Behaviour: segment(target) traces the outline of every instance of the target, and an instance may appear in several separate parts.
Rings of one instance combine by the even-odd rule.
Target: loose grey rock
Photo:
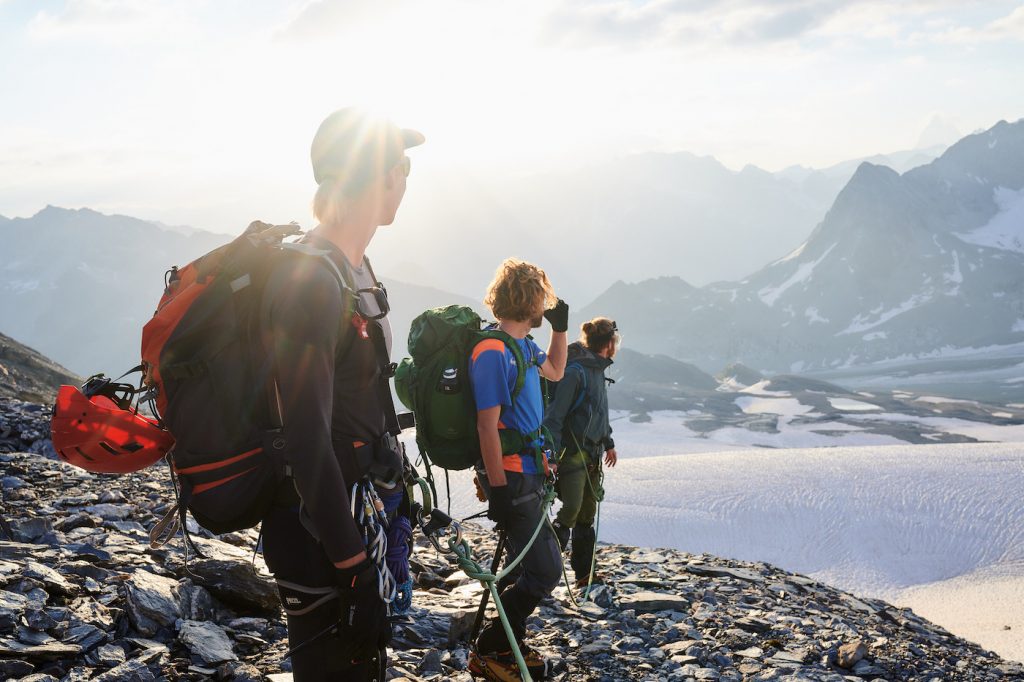
[[[62,575],[52,568],[36,561],[28,561],[25,565],[22,577],[34,579],[40,581],[48,592],[64,595],[72,596],[78,592],[78,588],[66,580]]]
[[[858,640],[840,646],[837,655],[837,663],[840,667],[850,669],[866,656],[868,649],[862,640]]]
[[[180,539],[151,551],[143,535],[172,504],[171,484],[162,466],[121,476],[87,474],[36,452],[0,452],[0,471],[27,483],[0,487],[0,679],[55,678],[63,682],[221,679],[225,680],[290,679],[287,634],[273,582],[253,574],[251,566],[257,531],[242,531],[217,538],[197,528],[194,535],[207,559],[191,556],[187,569]],[[563,586],[527,622],[527,641],[548,660],[557,682],[690,682],[701,679],[735,682],[772,680],[830,682],[891,680],[959,682],[1024,680],[1024,666],[1003,660],[902,608],[847,593],[766,564],[599,543],[598,564],[609,585],[592,587],[589,600],[576,606]],[[407,682],[470,681],[465,636],[479,603],[480,585],[463,582],[451,557],[437,553],[417,534],[411,563],[415,589],[413,610],[396,625],[388,678]],[[463,529],[477,559],[486,562],[494,550],[494,535],[468,522]],[[42,432],[48,414],[12,408],[0,398],[0,422],[11,408],[32,432]],[[850,669],[838,667],[842,645],[860,640],[871,650]],[[13,526],[20,528],[30,541],[13,539]]]
[[[642,591],[620,597],[619,602],[620,608],[633,610],[637,613],[652,613],[662,611],[681,611],[688,610],[690,605],[688,600],[678,595],[661,592]]]
[[[234,661],[239,659],[234,652],[229,638],[222,628],[213,623],[186,620],[181,623],[178,635],[179,640],[190,650],[192,654],[207,664],[215,665],[227,661]]]
[[[126,584],[127,594],[127,608],[128,614],[137,631],[146,636],[151,636],[157,633],[161,627],[171,627],[181,616],[179,603],[178,582],[170,578],[154,574],[146,570],[137,570]]]
[[[96,677],[92,678],[91,682],[152,682],[157,679],[145,664],[137,660],[130,660]]]

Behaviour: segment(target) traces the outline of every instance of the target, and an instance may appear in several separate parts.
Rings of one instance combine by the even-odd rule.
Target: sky
[[[311,223],[309,143],[320,119],[339,106],[359,104],[388,114],[401,125],[421,129],[428,143],[412,153],[414,173],[466,172],[497,177],[566,168],[644,151],[683,151],[713,156],[734,170],[752,164],[773,172],[792,165],[823,167],[852,158],[913,148],[933,120],[945,141],[1024,114],[1024,1],[908,0],[897,3],[869,0],[649,0],[476,2],[467,0],[292,0],[0,0],[0,216],[29,216],[48,204],[94,209],[230,232],[257,216]]]

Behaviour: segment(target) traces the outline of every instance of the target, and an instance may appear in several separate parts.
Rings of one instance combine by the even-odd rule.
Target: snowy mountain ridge
[[[967,348],[1014,344],[1024,340],[1018,321],[1024,317],[1024,202],[1024,121],[999,123],[990,130],[962,139],[937,160],[901,175],[889,168],[862,163],[822,221],[802,246],[742,281],[715,283],[699,289],[680,287],[674,297],[662,281],[614,286],[580,315],[611,314],[635,346],[693,362],[711,371],[737,359],[753,367],[777,371],[803,371],[855,365],[908,355],[926,355],[942,347]]]

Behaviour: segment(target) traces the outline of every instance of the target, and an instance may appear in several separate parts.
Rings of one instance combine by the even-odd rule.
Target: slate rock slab
[[[22,658],[32,661],[48,661],[74,657],[82,653],[82,649],[79,645],[64,644],[56,642],[38,646],[28,645],[9,639],[0,639],[0,657]]]
[[[157,678],[144,663],[136,660],[130,660],[111,669],[107,672],[92,678],[89,682],[154,682]]]
[[[27,598],[20,594],[9,592],[4,590],[0,590],[0,633],[9,632],[15,627],[21,615],[26,609],[28,602]]]
[[[661,611],[684,611],[689,609],[690,603],[687,599],[678,595],[651,591],[642,591],[620,597],[618,606],[623,609],[633,609],[637,614],[644,613],[653,613]]]
[[[72,584],[57,571],[50,567],[36,561],[27,561],[23,571],[23,577],[34,579],[42,583],[48,592],[69,596],[73,596],[78,593],[79,589],[76,585]]]
[[[248,560],[210,558],[208,559],[195,559],[188,564],[193,580],[207,589],[212,594],[226,604],[268,615],[277,615],[280,611],[280,601],[276,587],[272,580],[261,578],[253,573],[252,566]]]
[[[181,624],[178,634],[179,640],[187,647],[194,657],[198,657],[204,664],[215,665],[228,661],[238,660],[238,656],[234,653],[230,639],[223,629],[213,623],[184,620]]]
[[[126,584],[128,616],[138,632],[146,636],[153,636],[163,627],[172,626],[181,616],[178,582],[170,578],[157,575],[146,570],[137,570]]]

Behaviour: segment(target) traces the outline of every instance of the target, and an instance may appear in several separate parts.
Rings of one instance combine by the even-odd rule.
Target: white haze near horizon
[[[1019,443],[920,445],[859,445],[857,433],[842,438],[851,447],[759,449],[698,438],[682,426],[681,414],[659,413],[651,423],[615,422],[620,464],[606,474],[606,500],[601,509],[600,540],[642,547],[664,547],[773,564],[789,571],[805,574],[856,594],[882,598],[913,610],[954,632],[1013,660],[1024,660],[1024,530],[1024,450]],[[451,477],[452,512],[463,518],[484,508],[474,497],[469,472],[457,472]],[[1024,432],[995,428],[986,435],[1024,441]],[[443,477],[438,480],[442,502],[445,496]],[[410,453],[417,451],[410,437]]]
[[[798,164],[815,168],[881,152],[936,144],[934,117],[964,133],[1021,115],[1024,93],[1011,87],[1024,43],[1024,11],[1015,0],[953,4],[939,0],[900,4],[743,1],[702,5],[659,2],[532,0],[506,5],[447,0],[432,3],[313,0],[208,3],[203,0],[0,0],[0,62],[19,66],[0,72],[0,88],[10,105],[0,109],[0,215],[28,216],[50,203],[230,232],[254,218],[310,223],[309,140],[325,113],[348,103],[370,105],[427,134],[428,143],[415,152],[415,174],[457,169],[464,177],[558,169],[637,152],[682,150],[715,157],[734,170],[749,164],[775,171]],[[403,220],[416,225],[414,185]]]

